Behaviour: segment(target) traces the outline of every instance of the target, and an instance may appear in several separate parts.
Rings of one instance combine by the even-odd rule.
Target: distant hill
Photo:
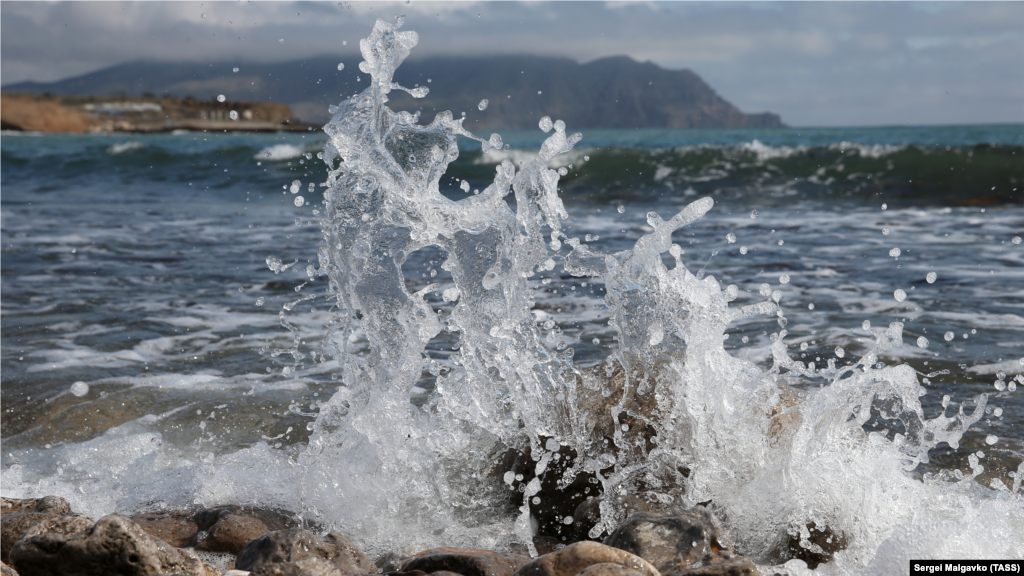
[[[780,117],[773,113],[746,114],[720,96],[697,75],[690,70],[666,70],[650,62],[640,63],[624,56],[604,58],[583,65],[568,59],[531,56],[504,56],[472,58],[441,57],[407,61],[397,72],[394,80],[407,87],[428,86],[431,94],[419,101],[395,90],[391,105],[397,109],[422,110],[423,123],[431,120],[437,111],[450,110],[457,116],[466,111],[469,129],[532,128],[544,114],[565,121],[570,130],[593,128],[700,128],[783,127]],[[344,58],[320,57],[275,64],[214,64],[135,62],[114,66],[84,75],[50,83],[25,82],[4,86],[3,91],[61,95],[177,96],[210,99],[224,93],[231,100],[282,102],[289,105],[296,117],[311,123],[325,123],[329,117],[327,107],[366,87],[367,76],[358,71],[359,57]],[[480,100],[486,98],[491,103],[485,112],[476,109]],[[339,61],[345,64],[343,72],[337,69]]]

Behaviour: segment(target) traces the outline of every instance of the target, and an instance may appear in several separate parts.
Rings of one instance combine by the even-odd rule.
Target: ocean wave
[[[277,144],[261,149],[253,158],[260,160],[280,161],[300,157],[306,152],[303,146],[287,144]]]
[[[111,155],[116,155],[132,151],[141,149],[146,147],[146,144],[136,141],[130,141],[115,144],[110,146],[106,150],[106,152]]]

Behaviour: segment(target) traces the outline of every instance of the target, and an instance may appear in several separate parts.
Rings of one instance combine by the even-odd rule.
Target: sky
[[[869,126],[1024,122],[1024,2],[418,2],[44,2],[16,2],[0,1],[0,82],[4,85],[24,80],[52,81],[135,60],[214,62],[278,62],[322,55],[353,55],[377,18],[406,14],[405,29],[418,31],[421,39],[412,56],[530,54],[568,57],[584,62],[611,55],[625,55],[671,69],[693,69],[722,96],[746,112],[776,112],[791,126]]]

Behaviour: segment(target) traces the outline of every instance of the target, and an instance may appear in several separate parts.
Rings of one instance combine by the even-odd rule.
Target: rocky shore
[[[332,532],[320,535],[298,526],[290,516],[279,512],[233,506],[124,515],[112,514],[95,521],[74,513],[65,499],[49,495],[38,499],[1,499],[2,541],[1,556],[3,576],[85,576],[109,574],[140,576],[359,576],[382,574],[389,576],[653,576],[766,576],[776,571],[734,553],[730,538],[712,514],[702,507],[661,515],[636,513],[602,542],[586,540],[565,543],[539,536],[535,542],[539,556],[531,559],[525,549],[506,551],[448,548],[428,549],[404,558],[394,554],[374,560],[367,556],[348,536]]]
[[[201,100],[192,98],[154,97],[139,98],[58,96],[4,93],[0,97],[0,126],[5,130],[71,133],[149,132],[167,132],[178,130],[233,132],[239,131],[256,132],[320,130],[318,126],[306,125],[292,115],[290,108],[283,103]]]

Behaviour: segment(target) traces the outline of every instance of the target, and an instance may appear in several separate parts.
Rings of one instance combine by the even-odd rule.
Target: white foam
[[[263,149],[252,158],[263,161],[281,161],[302,156],[306,152],[303,146],[288,144],[277,144]]]

